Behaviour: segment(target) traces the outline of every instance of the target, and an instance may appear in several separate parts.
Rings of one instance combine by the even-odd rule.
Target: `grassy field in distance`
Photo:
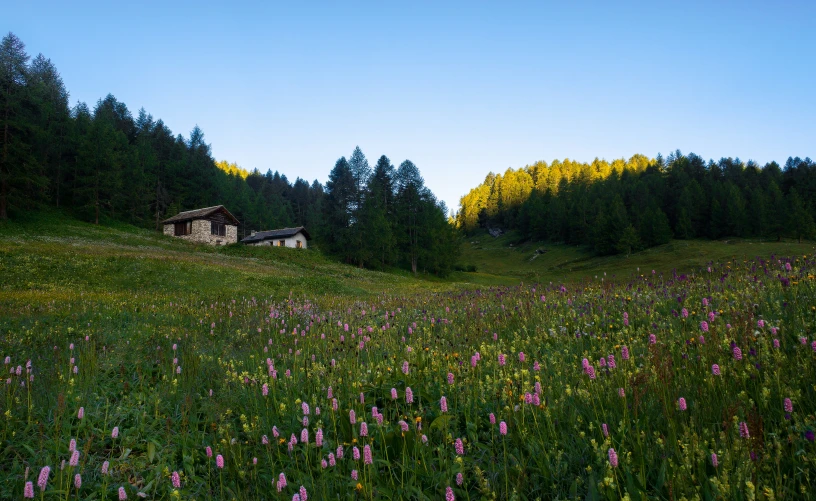
[[[756,257],[768,258],[772,255],[788,256],[813,254],[816,247],[813,242],[785,240],[781,242],[740,239],[727,239],[715,241],[697,240],[674,240],[668,244],[644,250],[628,256],[596,256],[589,249],[561,244],[553,244],[530,241],[519,241],[517,234],[509,233],[494,239],[486,231],[464,239],[460,261],[464,265],[475,265],[476,273],[460,272],[456,274],[457,279],[486,285],[515,284],[522,282],[548,282],[571,281],[600,278],[606,273],[606,278],[626,278],[633,274],[650,272],[654,269],[658,272],[690,272],[706,266],[709,262],[752,259]],[[544,251],[537,255],[536,250]]]

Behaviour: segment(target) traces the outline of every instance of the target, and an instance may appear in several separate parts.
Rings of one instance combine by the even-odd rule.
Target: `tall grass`
[[[303,491],[312,499],[515,499],[587,498],[592,499],[811,499],[814,486],[814,378],[816,370],[814,259],[800,257],[717,262],[684,276],[648,272],[617,282],[554,283],[445,292],[383,293],[364,299],[335,292],[311,299],[295,290],[289,298],[218,294],[215,285],[195,293],[105,293],[103,288],[75,297],[45,292],[3,301],[0,322],[6,379],[0,394],[4,415],[0,422],[0,499],[23,498],[26,481],[33,481],[37,497],[52,499],[119,499],[120,487],[128,499],[291,499]],[[44,492],[35,484],[44,465],[51,469]],[[78,466],[70,466],[72,438],[79,453]],[[78,268],[76,280],[90,280],[87,273]]]

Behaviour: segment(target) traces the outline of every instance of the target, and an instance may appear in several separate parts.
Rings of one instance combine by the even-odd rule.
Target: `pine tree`
[[[807,209],[802,199],[795,188],[792,187],[787,197],[787,204],[788,226],[792,235],[801,243],[803,237],[811,239],[816,231],[816,226],[812,214]]]
[[[616,244],[616,248],[620,253],[624,253],[628,256],[634,251],[639,250],[641,243],[637,231],[631,223],[622,232]]]
[[[403,250],[405,259],[409,264],[411,271],[416,274],[418,269],[418,264],[420,252],[420,235],[424,230],[423,224],[427,222],[423,217],[423,196],[425,192],[424,181],[415,165],[409,160],[405,160],[399,167],[396,174],[396,183],[397,187],[396,206],[399,216],[397,226],[397,240]]]
[[[0,41],[0,220],[8,219],[8,209],[28,204],[30,194],[38,187],[44,186],[48,180],[41,175],[36,158],[31,151],[35,133],[34,127],[27,100],[26,86],[29,78],[27,64],[29,57],[26,53],[24,43],[11,32]]]
[[[675,233],[678,239],[688,239],[693,238],[694,234],[691,220],[685,207],[680,209],[678,217],[677,223],[675,227]]]
[[[394,169],[387,157],[383,155],[379,159],[366,187],[366,194],[362,211],[360,216],[361,226],[361,234],[365,236],[362,246],[363,262],[376,263],[378,267],[382,268],[393,262],[394,258],[395,239],[393,231],[394,217]]]
[[[667,215],[658,207],[654,207],[647,211],[642,221],[641,234],[642,242],[648,247],[665,244],[671,240],[672,234]]]
[[[330,173],[326,188],[326,194],[324,206],[324,227],[320,233],[327,251],[343,258],[348,262],[353,258],[352,239],[350,234],[353,221],[353,211],[357,202],[357,194],[356,181],[346,159],[343,157],[338,160]]]
[[[768,229],[770,236],[775,237],[777,241],[781,241],[788,219],[785,212],[786,208],[784,197],[778,185],[774,180],[768,184],[767,191],[769,203],[768,206]]]

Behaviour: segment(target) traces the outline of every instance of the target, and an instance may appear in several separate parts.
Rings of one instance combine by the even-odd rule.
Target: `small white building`
[[[224,245],[237,242],[237,232],[239,221],[222,205],[182,212],[163,221],[165,235],[172,236],[195,242],[213,245]]]
[[[297,227],[255,232],[254,230],[249,237],[244,238],[241,242],[248,245],[261,246],[269,246],[299,248],[307,249],[307,241],[311,239],[309,234],[304,227]]]

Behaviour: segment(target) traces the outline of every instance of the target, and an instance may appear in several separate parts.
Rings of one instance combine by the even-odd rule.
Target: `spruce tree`
[[[808,238],[812,238],[816,230],[813,217],[806,207],[802,199],[795,188],[792,188],[788,194],[787,202],[788,228],[792,235],[801,243],[803,237]]]

